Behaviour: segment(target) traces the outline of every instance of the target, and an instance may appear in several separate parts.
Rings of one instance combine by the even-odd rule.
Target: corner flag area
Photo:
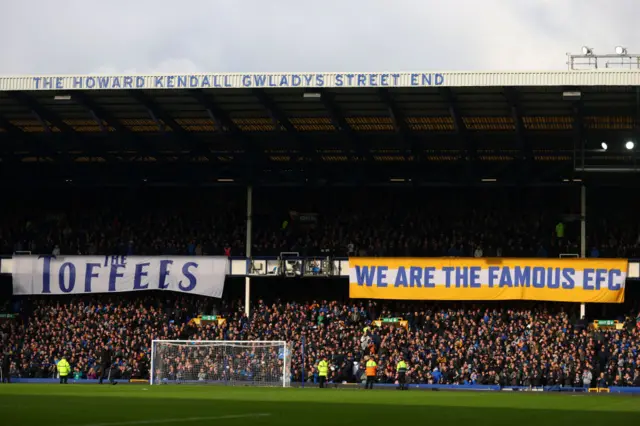
[[[507,393],[394,391],[343,389],[296,389],[183,386],[86,386],[15,385],[0,387],[0,405],[4,425],[91,426],[161,425],[269,425],[389,425],[412,424],[419,420],[427,424],[512,426],[515,418],[520,426],[532,425],[603,424],[637,424],[640,419],[640,404],[637,397],[587,394]]]

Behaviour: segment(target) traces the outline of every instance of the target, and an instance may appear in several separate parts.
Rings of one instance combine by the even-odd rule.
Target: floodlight
[[[625,145],[625,148],[628,150],[633,150],[635,145],[633,141],[627,141]]]
[[[606,142],[602,142],[601,145],[602,149],[606,151],[608,148],[608,146]]]
[[[616,46],[615,49],[615,53],[619,55],[625,55],[627,54],[627,50],[625,47],[621,46]]]
[[[583,46],[582,49],[582,51],[583,55],[588,56],[592,55],[593,53],[593,49],[587,46]]]

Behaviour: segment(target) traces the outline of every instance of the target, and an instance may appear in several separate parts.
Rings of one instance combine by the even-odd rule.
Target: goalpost
[[[150,384],[176,384],[180,383],[195,384],[207,384],[284,387],[289,387],[291,380],[291,343],[283,341],[199,341],[177,340],[152,340]]]

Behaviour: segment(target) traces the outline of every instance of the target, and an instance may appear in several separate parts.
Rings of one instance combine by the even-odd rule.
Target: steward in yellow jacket
[[[57,369],[59,374],[60,380],[60,384],[67,384],[68,382],[68,376],[70,375],[71,371],[71,367],[67,360],[65,356],[63,356],[61,360],[57,362]]]
[[[399,390],[406,390],[406,375],[408,367],[406,363],[402,358],[398,363],[396,368],[398,380],[399,388]]]
[[[328,365],[327,358],[325,355],[319,363],[318,362],[317,370],[318,368],[319,386],[320,388],[324,388],[327,380],[329,367]]]

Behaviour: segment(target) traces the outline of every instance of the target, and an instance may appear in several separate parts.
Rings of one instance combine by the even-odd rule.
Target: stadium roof
[[[77,178],[109,181],[143,178],[152,182],[187,181],[209,183],[254,181],[277,184],[315,181],[341,183],[367,182],[371,183],[408,182],[424,184],[467,183],[497,179],[501,181],[551,183],[574,179],[576,168],[636,170],[636,154],[621,147],[628,140],[640,142],[640,71],[587,71],[556,72],[404,73],[197,74],[182,75],[60,76],[0,77],[0,154],[7,177],[42,183]],[[608,152],[598,151],[602,142],[608,142]]]

